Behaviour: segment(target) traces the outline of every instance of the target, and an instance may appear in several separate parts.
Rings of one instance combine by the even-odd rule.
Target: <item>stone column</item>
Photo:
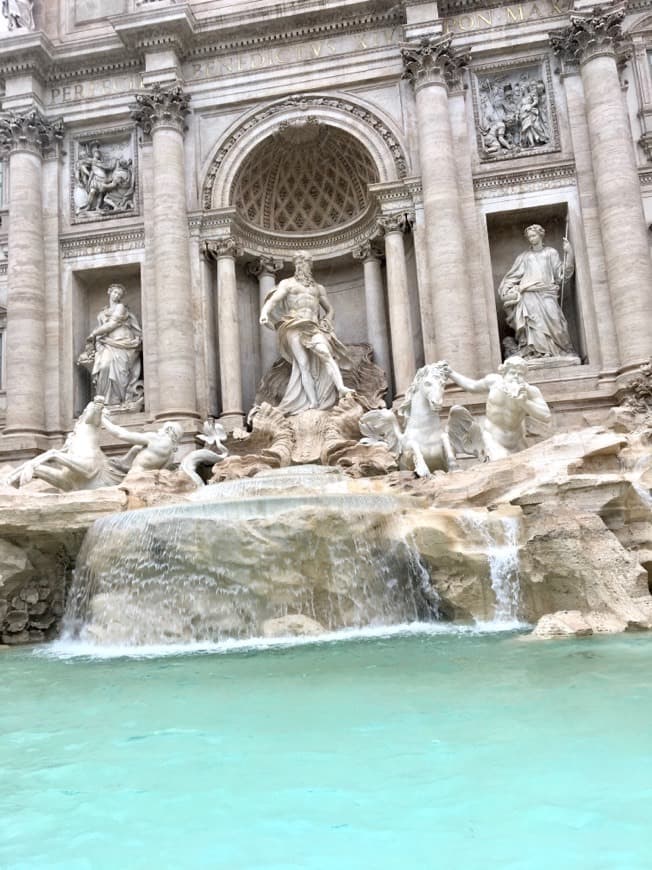
[[[363,264],[367,329],[368,340],[374,351],[375,362],[382,368],[386,375],[390,392],[391,392],[391,362],[390,349],[384,293],[384,288],[381,265],[382,253],[368,240],[353,252],[354,259],[361,260]]]
[[[206,254],[217,262],[217,316],[219,359],[222,410],[220,418],[227,431],[243,424],[243,411],[241,357],[238,300],[235,264],[236,258],[240,253],[233,238],[229,237],[205,243]]]
[[[157,373],[159,404],[156,414],[157,419],[197,417],[193,313],[183,141],[189,98],[178,85],[166,88],[155,84],[151,89],[136,96],[136,102],[132,107],[132,116],[148,135],[152,136],[154,245],[157,305],[156,310],[158,345],[158,369]]]
[[[43,155],[63,134],[62,122],[50,123],[36,108],[22,113],[9,112],[0,118],[0,142],[9,152],[10,187],[9,206],[7,330],[6,365],[7,400],[7,419],[5,434],[43,433],[45,429],[46,315],[45,280],[44,225],[42,197]]]
[[[380,217],[379,223],[384,232],[387,279],[387,287],[394,379],[396,398],[403,396],[411,383],[416,370],[414,344],[410,318],[410,311],[407,274],[403,234],[409,223],[407,216],[402,214]]]
[[[625,106],[618,73],[617,54],[622,41],[621,23],[625,15],[624,6],[596,8],[592,11],[572,14],[570,27],[550,36],[554,50],[565,58],[579,63],[585,98],[591,152],[607,273],[622,367],[632,368],[649,358],[651,347],[650,326],[652,319],[652,261],[650,257],[647,228],[642,207],[640,185],[635,160],[631,129]]]
[[[475,338],[473,324],[472,301],[466,265],[468,253],[465,244],[453,137],[448,98],[448,87],[457,84],[469,58],[468,53],[460,54],[451,47],[451,36],[433,38],[425,37],[419,43],[403,45],[402,52],[406,76],[413,84],[415,92],[420,163],[422,182],[426,240],[427,244],[437,355],[445,358],[453,365],[468,369],[468,364],[474,357]]]
[[[600,362],[602,373],[612,377],[621,364],[612,304],[607,277],[591,152],[590,138],[586,117],[584,90],[577,65],[564,63],[563,77],[576,170],[578,190],[586,249],[585,256],[586,268],[591,277],[590,286],[584,290],[580,283],[576,284],[586,337],[589,362]],[[584,253],[576,245],[575,253],[578,262]]]
[[[259,280],[259,314],[268,295],[276,285],[276,273],[283,268],[283,261],[264,256],[248,265],[248,272]],[[260,325],[260,342],[261,376],[265,375],[279,356],[275,331]]]

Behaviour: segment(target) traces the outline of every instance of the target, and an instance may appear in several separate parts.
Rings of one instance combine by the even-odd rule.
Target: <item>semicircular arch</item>
[[[380,182],[394,182],[406,177],[410,173],[407,152],[399,130],[386,118],[380,116],[376,110],[363,101],[340,95],[309,94],[286,98],[254,110],[234,124],[218,143],[207,161],[203,171],[202,204],[204,210],[227,208],[233,205],[231,198],[235,180],[240,167],[252,150],[286,124],[295,124],[314,118],[318,123],[338,128],[354,137],[369,154],[376,168]]]

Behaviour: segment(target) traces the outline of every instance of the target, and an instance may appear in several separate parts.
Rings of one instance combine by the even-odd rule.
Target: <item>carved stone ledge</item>
[[[107,253],[144,249],[145,242],[143,229],[138,227],[120,232],[102,233],[61,239],[61,254],[64,259],[80,257],[101,255]]]
[[[427,84],[444,84],[450,89],[457,89],[461,86],[463,73],[470,61],[470,50],[458,51],[452,47],[452,35],[441,37],[424,37],[420,42],[412,44],[406,43],[401,46],[401,53],[405,69],[403,77],[411,81],[416,89]]]
[[[625,4],[620,4],[611,8],[596,6],[591,12],[570,14],[571,25],[563,30],[550,34],[550,41],[553,51],[566,62],[582,64],[598,56],[620,56],[624,40],[621,25],[625,17]]]
[[[163,88],[160,84],[154,84],[151,89],[136,95],[136,102],[130,105],[130,114],[146,135],[150,135],[156,128],[170,127],[183,133],[187,128],[185,122],[185,117],[189,112],[189,106],[190,96],[183,91],[182,87],[178,84]]]
[[[519,192],[524,186],[529,190],[541,190],[557,188],[576,184],[576,169],[573,161],[549,166],[537,167],[520,171],[510,171],[476,176],[473,183],[476,197],[483,197],[500,196]]]
[[[0,117],[0,148],[6,152],[21,151],[25,150],[44,155],[54,147],[63,138],[64,132],[63,121],[59,119],[50,122],[38,109],[32,109],[25,112],[19,113],[12,111],[3,113]]]
[[[225,238],[205,241],[203,245],[203,250],[204,256],[208,259],[216,260],[223,257],[229,257],[234,259],[242,255],[243,250],[234,237],[227,237]]]

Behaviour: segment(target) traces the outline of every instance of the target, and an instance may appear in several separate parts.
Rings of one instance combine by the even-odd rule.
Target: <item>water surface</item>
[[[138,658],[71,656],[72,649],[2,652],[0,696],[0,868],[225,868],[229,870],[452,868],[635,870],[652,867],[651,805],[652,639],[644,636],[527,644],[514,635],[451,634],[435,632],[314,644]]]

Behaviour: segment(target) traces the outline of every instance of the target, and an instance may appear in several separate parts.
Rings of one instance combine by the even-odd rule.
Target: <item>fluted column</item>
[[[158,352],[158,369],[157,373],[159,406],[156,410],[156,418],[197,417],[193,315],[184,158],[184,130],[189,98],[178,85],[167,88],[155,84],[152,89],[138,95],[132,109],[132,116],[152,139],[154,235],[154,254],[156,283]]]
[[[472,301],[467,271],[462,209],[460,205],[454,145],[448,99],[448,87],[457,83],[468,60],[468,53],[460,54],[451,47],[451,36],[424,39],[418,43],[403,45],[402,52],[406,77],[413,83],[415,93],[420,163],[423,192],[425,226],[437,355],[468,369],[468,361],[472,359],[475,340],[473,324]]]
[[[220,418],[228,430],[243,424],[243,405],[239,316],[235,261],[240,252],[233,238],[229,237],[205,243],[206,254],[216,260],[217,268],[217,316],[219,359],[222,411]]]
[[[268,257],[261,257],[256,261],[249,264],[248,269],[249,273],[256,277],[259,283],[259,314],[268,295],[276,285],[276,273],[283,268],[283,261]],[[275,332],[261,325],[260,330],[260,340],[261,374],[264,376],[279,356]]]
[[[387,290],[395,390],[397,398],[404,395],[414,376],[416,369],[414,345],[410,316],[408,282],[403,234],[409,224],[405,214],[380,217],[379,223],[384,232],[387,280]]]
[[[650,326],[652,319],[652,264],[630,126],[621,89],[617,65],[617,53],[623,40],[621,23],[625,15],[624,5],[570,15],[571,25],[562,32],[550,35],[554,50],[565,58],[579,62],[584,91],[591,152],[607,273],[618,341],[621,366],[634,367],[648,358],[652,349]]]
[[[46,417],[45,400],[46,338],[44,230],[42,198],[43,154],[64,134],[61,123],[50,123],[37,109],[21,113],[9,112],[0,117],[0,143],[9,153],[10,184],[9,208],[6,376],[7,390],[7,420],[5,434],[39,433],[45,430]]]
[[[374,351],[375,362],[381,367],[386,374],[388,386],[391,392],[391,365],[390,348],[381,264],[382,254],[369,240],[352,252],[354,259],[361,260],[363,264],[367,331],[368,340]]]

